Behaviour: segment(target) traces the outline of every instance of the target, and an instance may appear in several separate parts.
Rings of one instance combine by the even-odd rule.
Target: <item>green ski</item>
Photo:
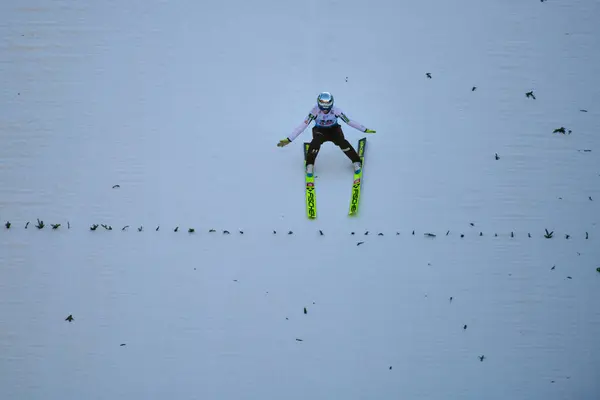
[[[304,170],[305,178],[305,191],[306,207],[307,217],[310,219],[316,219],[317,215],[316,210],[316,194],[315,189],[314,170],[312,175],[309,176],[306,172],[306,158],[308,150],[310,143],[306,142],[304,144],[305,172]]]
[[[366,142],[367,140],[365,136],[359,140],[358,145],[357,152],[361,160],[362,165],[360,171],[354,174],[353,179],[352,193],[350,203],[349,210],[348,214],[352,216],[358,214],[360,200],[362,180],[364,166],[365,154]]]

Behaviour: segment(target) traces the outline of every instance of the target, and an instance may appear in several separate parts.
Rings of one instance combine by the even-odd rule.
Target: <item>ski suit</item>
[[[364,133],[368,129],[361,124],[348,118],[340,108],[334,106],[328,113],[321,110],[316,104],[311,110],[305,120],[288,137],[290,142],[297,138],[306,128],[312,121],[315,121],[315,125],[312,129],[313,138],[309,147],[306,160],[307,165],[314,163],[321,146],[324,142],[331,141],[340,148],[353,163],[361,161],[355,149],[344,136],[341,126],[338,122],[339,117],[348,125]]]

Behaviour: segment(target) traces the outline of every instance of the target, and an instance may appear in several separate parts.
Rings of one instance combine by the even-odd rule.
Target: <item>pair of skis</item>
[[[362,165],[360,170],[358,173],[354,173],[351,197],[348,211],[348,215],[352,216],[357,214],[359,209],[362,179],[364,165],[366,142],[367,140],[366,137],[359,139],[357,152],[361,160]],[[316,219],[317,215],[314,170],[312,176],[308,176],[305,171],[305,187],[306,209],[307,217],[310,219]],[[306,142],[304,144],[305,170],[306,168],[306,157],[310,143]]]

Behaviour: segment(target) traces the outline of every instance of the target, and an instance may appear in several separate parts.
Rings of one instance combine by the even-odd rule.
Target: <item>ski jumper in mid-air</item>
[[[290,143],[303,132],[312,121],[315,121],[315,125],[312,129],[313,138],[308,149],[306,160],[306,171],[307,175],[312,176],[314,169],[314,165],[316,158],[321,146],[324,142],[331,141],[341,149],[352,162],[356,173],[360,172],[361,166],[361,160],[355,149],[344,136],[342,129],[338,122],[339,117],[348,125],[362,132],[369,133],[375,133],[375,131],[368,129],[361,124],[348,118],[340,108],[334,106],[334,98],[329,92],[322,92],[317,99],[317,104],[311,110],[306,118],[301,125],[296,128],[289,136],[284,139],[279,141],[278,147],[284,147]]]

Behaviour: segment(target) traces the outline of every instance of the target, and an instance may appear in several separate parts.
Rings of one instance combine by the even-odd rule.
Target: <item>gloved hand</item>
[[[283,147],[287,145],[292,142],[287,138],[280,140],[278,144],[276,145],[279,147]]]
[[[367,129],[366,128],[365,133],[376,133],[376,132],[375,130]]]

